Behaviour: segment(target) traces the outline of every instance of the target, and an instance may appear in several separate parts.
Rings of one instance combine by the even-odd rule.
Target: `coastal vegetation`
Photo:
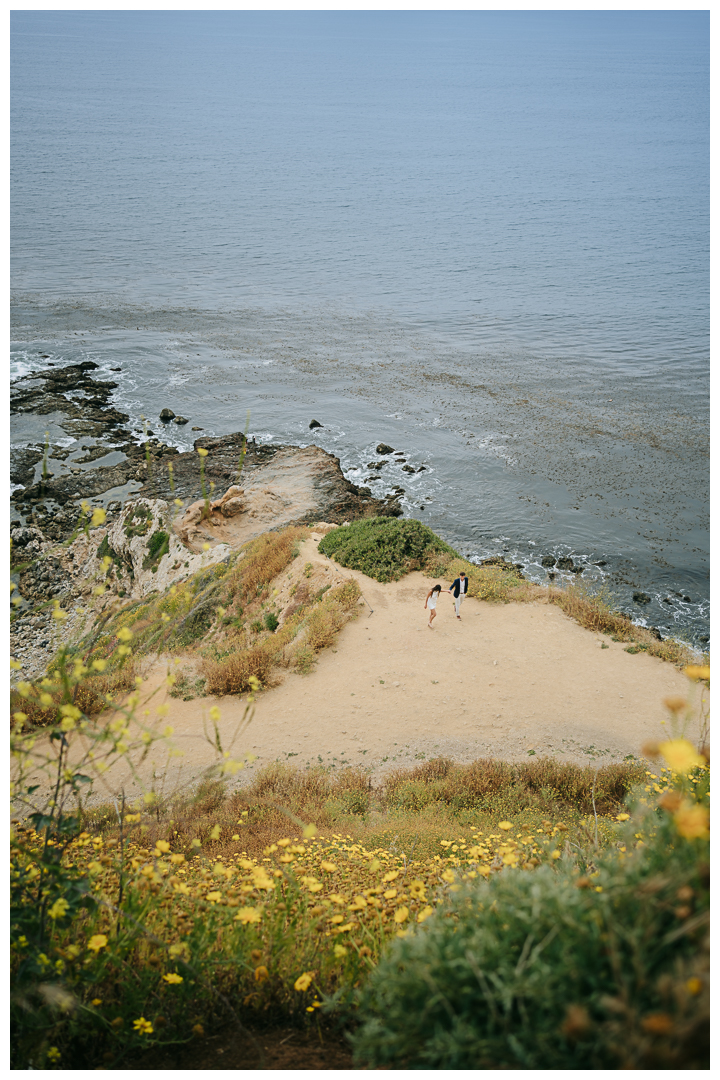
[[[357,570],[381,582],[395,581],[411,570],[425,568],[428,558],[435,554],[457,555],[453,549],[438,537],[426,526],[417,520],[377,517],[357,521],[333,530],[324,537],[318,547],[320,553],[334,558],[340,565]]]
[[[88,809],[82,796],[85,783],[121,755],[139,760],[158,736],[142,727],[141,687],[111,725],[94,725],[66,696],[52,724],[49,742],[40,743],[16,711],[12,739],[15,773],[11,873],[12,1054],[14,1068],[104,1068],[141,1062],[148,1049],[195,1042],[234,1026],[252,1036],[253,1026],[278,1024],[350,1035],[357,1065],[373,1067],[531,1067],[652,1067],[663,1059],[685,1067],[704,1067],[708,1010],[708,761],[681,737],[646,752],[664,755],[667,764],[649,770],[637,762],[589,770],[542,760],[519,766],[483,761],[462,767],[441,760],[394,773],[375,791],[362,770],[295,770],[275,764],[232,793],[224,785],[245,763],[223,753],[218,714],[212,714],[219,762],[195,793],[166,801],[149,791],[139,800]],[[70,688],[83,675],[61,656],[60,675]],[[80,739],[87,749],[80,759],[71,752]]]
[[[297,556],[299,542],[309,534],[306,529],[291,527],[278,532],[263,534],[220,562],[159,593],[127,603],[117,602],[105,610],[86,635],[68,648],[67,657],[79,662],[85,671],[74,687],[74,702],[89,716],[103,710],[120,692],[132,690],[143,660],[153,656],[180,657],[188,664],[198,666],[203,694],[246,693],[255,678],[265,687],[273,682],[273,669],[294,667],[302,672],[310,671],[320,650],[329,646],[354,609],[361,593],[352,578],[331,589],[311,562],[301,575],[287,574],[284,582],[288,603],[283,611],[277,605],[282,583],[278,580]],[[66,688],[47,679],[46,684],[31,688],[22,701],[18,688],[11,693],[11,709],[21,707],[30,723],[43,725],[52,721]],[[181,667],[174,677],[180,679],[185,690],[199,683]],[[111,558],[100,544],[97,555],[106,574],[111,572]],[[125,642],[132,637],[132,650]]]
[[[657,766],[632,758],[617,764],[585,767],[541,757],[518,764],[486,759],[460,765],[442,757],[388,773],[380,783],[362,768],[295,768],[275,762],[238,788],[231,782],[253,759],[224,750],[218,705],[209,709],[209,738],[218,760],[195,790],[160,795],[152,786],[131,801],[120,791],[105,805],[89,805],[85,792],[120,760],[136,771],[152,747],[172,737],[145,722],[147,660],[166,657],[168,691],[182,698],[208,693],[248,695],[240,730],[251,720],[254,696],[290,667],[305,673],[353,615],[361,594],[358,583],[323,563],[297,559],[308,529],[291,527],[259,536],[222,560],[139,600],[113,598],[84,638],[62,644],[43,679],[19,682],[12,693],[13,819],[11,870],[12,1061],[14,1069],[142,1067],[149,1054],[192,1045],[199,1054],[208,1036],[236,1030],[264,1061],[256,1033],[280,1025],[352,1046],[355,1064],[365,1068],[601,1068],[706,1067],[708,1013],[708,751],[698,752],[678,731],[661,746],[641,749]],[[329,530],[318,548],[341,564],[391,581],[414,569],[449,580],[465,569],[473,596],[497,602],[562,597],[568,614],[597,631],[637,642],[604,598],[529,584],[514,566],[470,564],[421,524],[380,518]],[[110,574],[114,556],[99,544],[98,572]],[[672,723],[680,724],[687,702],[667,701]],[[146,530],[156,556],[167,540]],[[706,667],[693,667],[690,678],[709,679]],[[66,614],[55,601],[54,618],[62,627]],[[208,1051],[200,1067],[214,1067]]]

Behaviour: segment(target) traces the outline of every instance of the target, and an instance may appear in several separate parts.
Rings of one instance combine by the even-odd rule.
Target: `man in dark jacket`
[[[455,599],[456,618],[460,619],[460,607],[465,595],[467,592],[468,580],[464,572],[461,572],[459,576],[452,584],[450,591],[453,595]]]

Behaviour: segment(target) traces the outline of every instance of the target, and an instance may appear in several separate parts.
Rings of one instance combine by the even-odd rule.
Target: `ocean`
[[[707,648],[709,620],[708,464],[709,302],[709,13],[704,11],[384,12],[17,11],[11,14],[12,377],[56,363],[93,359],[119,383],[115,399],[140,434],[144,423],[183,450],[191,448],[194,426],[209,435],[249,428],[260,441],[320,445],[338,456],[348,477],[363,484],[380,440],[400,450],[415,474],[390,463],[370,485],[374,495],[402,485],[405,516],[419,517],[473,560],[504,553],[537,581],[548,580],[542,556],[571,556],[591,589],[604,586],[635,620]],[[12,428],[12,445],[37,440],[48,425],[25,417]],[[192,420],[185,428],[164,429],[156,417],[165,405]]]

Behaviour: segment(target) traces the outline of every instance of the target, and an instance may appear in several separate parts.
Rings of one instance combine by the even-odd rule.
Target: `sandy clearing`
[[[170,791],[191,786],[218,755],[204,732],[212,733],[208,710],[219,705],[223,745],[234,759],[252,753],[256,762],[234,778],[238,785],[267,763],[277,760],[303,766],[312,763],[338,767],[347,763],[372,769],[377,773],[443,754],[462,762],[485,756],[527,761],[531,751],[583,763],[616,761],[639,753],[644,742],[666,734],[668,713],[661,703],[665,696],[692,696],[697,705],[703,692],[669,664],[645,654],[626,654],[623,645],[581,628],[556,607],[543,603],[497,605],[466,598],[457,621],[451,596],[441,595],[434,631],[428,630],[424,600],[432,582],[416,571],[396,583],[382,585],[356,572],[341,569],[317,552],[318,534],[301,544],[300,561],[330,565],[335,573],[358,580],[365,602],[357,619],[346,626],[332,648],[323,652],[310,676],[287,673],[282,684],[259,695],[249,727],[231,743],[247,707],[246,700],[233,697],[178,700],[166,695],[167,663],[155,663],[143,691],[139,714],[148,706],[159,730],[171,722],[177,756],[168,758],[165,748],[153,748],[139,772],[142,782]],[[124,783],[129,794],[140,791],[138,783],[115,767],[95,787],[95,800]],[[168,716],[155,717],[156,706],[168,705]],[[697,723],[687,733],[697,737]]]

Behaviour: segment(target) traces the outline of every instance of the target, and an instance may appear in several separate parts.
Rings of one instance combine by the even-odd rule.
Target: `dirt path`
[[[212,705],[220,707],[222,743],[233,758],[254,754],[253,771],[272,761],[340,767],[347,763],[372,768],[376,773],[443,754],[462,762],[486,755],[511,760],[551,754],[566,760],[604,763],[640,753],[643,743],[666,735],[668,714],[661,701],[668,696],[693,697],[698,704],[701,691],[669,664],[645,654],[626,654],[624,645],[581,628],[554,606],[543,603],[497,605],[466,598],[457,621],[450,595],[441,595],[434,630],[428,630],[424,599],[432,582],[416,571],[396,583],[382,585],[356,572],[341,570],[341,575],[358,579],[364,599],[358,618],[344,628],[334,646],[323,653],[310,676],[287,673],[282,684],[259,695],[250,727],[231,746],[231,739],[246,709],[246,700],[233,697],[179,700],[166,695],[167,663],[157,663],[150,672],[139,713],[151,709],[145,723],[172,724],[176,755],[168,759],[166,749],[153,748],[141,770],[142,780],[171,789],[190,785],[217,757],[204,732]],[[301,545],[300,561],[331,562],[317,552],[317,536]],[[121,774],[115,769],[106,775],[111,787],[118,785]],[[156,706],[168,705],[167,716],[156,717]],[[233,782],[241,783],[251,770],[243,770]],[[698,735],[696,724],[688,730],[691,738]],[[130,792],[140,790],[125,777]],[[95,798],[104,797],[98,784]]]

